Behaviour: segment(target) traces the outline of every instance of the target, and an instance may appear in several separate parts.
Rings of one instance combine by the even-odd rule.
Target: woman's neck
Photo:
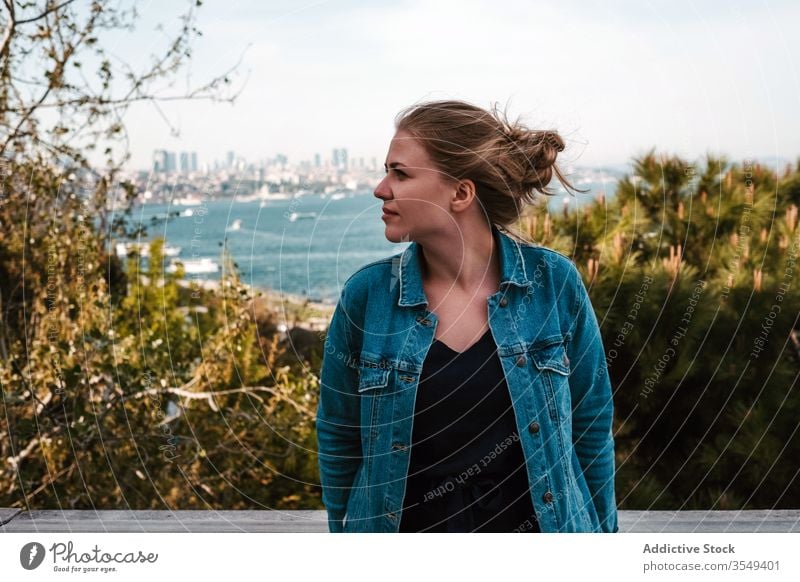
[[[490,227],[487,225],[483,228],[457,231],[457,234],[447,234],[421,243],[421,271],[424,282],[437,286],[442,285],[455,290],[470,291],[487,284],[487,281],[500,280],[500,262],[498,249]]]

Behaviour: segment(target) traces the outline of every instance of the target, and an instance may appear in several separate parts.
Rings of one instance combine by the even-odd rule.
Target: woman
[[[317,421],[322,494],[332,532],[469,531],[562,532],[618,532],[614,485],[613,403],[599,327],[582,280],[572,261],[557,252],[513,238],[507,230],[538,190],[544,193],[554,171],[564,185],[571,188],[554,163],[564,144],[553,131],[532,131],[500,114],[459,101],[438,101],[415,106],[399,113],[385,166],[388,173],[373,192],[382,202],[386,238],[392,242],[412,241],[404,252],[364,265],[346,280],[326,338]]]

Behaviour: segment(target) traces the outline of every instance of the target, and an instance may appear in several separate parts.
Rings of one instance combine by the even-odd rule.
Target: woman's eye
[[[407,175],[403,172],[395,168],[390,168],[384,172],[387,174],[391,171],[394,171],[397,176],[401,179],[407,177]]]

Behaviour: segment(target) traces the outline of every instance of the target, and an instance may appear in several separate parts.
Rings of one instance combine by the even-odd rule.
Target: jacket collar
[[[399,273],[400,289],[398,306],[413,306],[428,303],[422,283],[420,260],[421,246],[416,241],[412,241],[410,245],[404,250],[399,260]],[[519,243],[492,224],[491,229],[495,242],[498,246],[501,269],[501,278],[500,285],[507,284],[513,284],[523,287],[531,284],[526,275],[524,263]]]

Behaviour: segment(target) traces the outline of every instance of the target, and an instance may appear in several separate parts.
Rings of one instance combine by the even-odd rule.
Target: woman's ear
[[[476,187],[474,182],[468,178],[460,181],[455,185],[455,189],[451,201],[452,211],[459,212],[467,209],[471,204],[476,195]]]

